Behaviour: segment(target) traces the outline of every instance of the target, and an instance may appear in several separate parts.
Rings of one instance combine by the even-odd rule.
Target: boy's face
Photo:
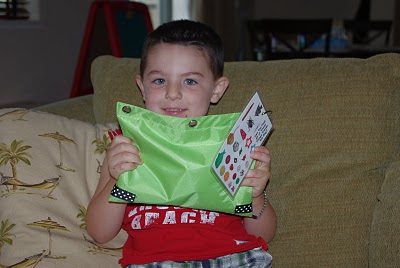
[[[157,113],[171,116],[182,117],[190,117],[203,116],[208,113],[210,102],[215,103],[219,101],[228,86],[229,82],[226,77],[222,77],[215,80],[209,66],[209,63],[204,53],[200,51],[197,47],[163,43],[156,46],[149,51],[147,62],[144,72],[143,77],[137,75],[136,80],[142,93],[146,108]]]

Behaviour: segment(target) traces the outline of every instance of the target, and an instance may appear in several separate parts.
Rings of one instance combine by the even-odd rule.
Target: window
[[[153,28],[156,28],[159,24],[160,26],[160,13],[161,15],[160,8],[160,0],[135,0],[135,2],[140,2],[146,4],[148,7],[152,22],[153,26]]]
[[[184,19],[191,19],[191,0],[172,0],[172,12],[171,16],[173,20]]]
[[[39,0],[0,0],[0,20],[39,20]]]
[[[135,1],[144,3],[148,6],[151,18],[152,18],[153,28],[157,28],[161,24],[172,20],[181,19],[191,19],[191,0],[135,0]]]

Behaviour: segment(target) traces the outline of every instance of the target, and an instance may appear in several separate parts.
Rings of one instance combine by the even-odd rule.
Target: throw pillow
[[[116,267],[121,256],[121,248],[125,240],[125,234],[121,234],[113,241],[105,245],[96,244],[86,233],[86,209],[99,180],[99,169],[110,141],[107,132],[113,125],[97,125],[46,113],[13,108],[0,110],[0,173],[1,177],[0,190],[0,267],[25,267],[29,266],[50,267]]]

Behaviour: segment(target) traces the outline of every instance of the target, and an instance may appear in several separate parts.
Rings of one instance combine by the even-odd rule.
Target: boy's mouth
[[[187,117],[186,113],[187,109],[175,108],[165,108],[164,111],[166,115],[177,117]]]

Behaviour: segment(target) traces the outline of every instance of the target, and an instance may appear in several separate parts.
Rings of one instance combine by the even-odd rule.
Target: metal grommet
[[[130,113],[131,112],[131,108],[128,106],[123,106],[122,111],[126,113]]]
[[[191,120],[189,123],[189,127],[195,127],[197,125],[197,121],[195,120]]]

